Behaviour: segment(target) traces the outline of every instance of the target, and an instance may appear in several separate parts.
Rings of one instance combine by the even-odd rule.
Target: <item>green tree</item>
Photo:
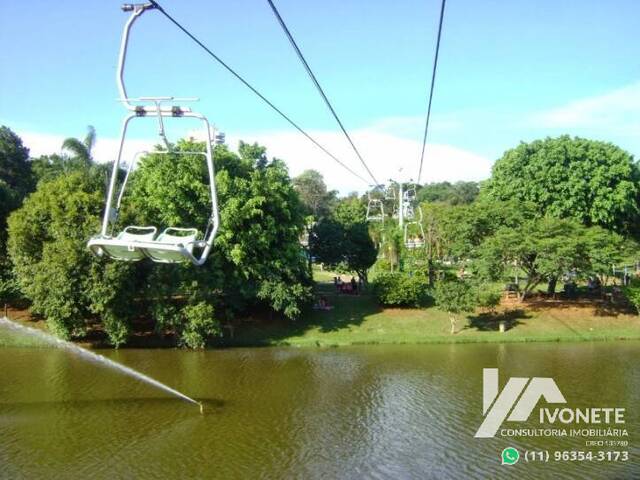
[[[369,227],[366,221],[366,208],[358,198],[348,198],[341,201],[332,217],[321,219],[311,231],[309,248],[312,256],[331,267],[351,271],[355,271],[366,284],[368,279],[368,269],[375,263],[377,256],[377,249],[369,233]]]
[[[446,206],[438,206],[435,210],[437,223],[441,246],[444,255],[462,260],[472,258],[476,255],[479,247],[485,239],[493,235],[501,228],[515,228],[527,221],[536,217],[536,210],[535,205],[526,202],[508,201],[497,201],[485,198],[470,205]]]
[[[458,317],[461,313],[469,313],[474,311],[479,305],[477,292],[469,282],[455,279],[457,280],[444,280],[437,282],[434,292],[435,304],[442,310],[448,313],[451,327],[450,334],[455,334]]]
[[[597,276],[602,286],[606,286],[612,274],[613,267],[622,263],[624,259],[632,254],[633,250],[637,249],[637,245],[632,241],[623,237],[617,233],[611,232],[600,227],[592,227],[585,230],[584,235],[582,240],[585,242],[589,264],[588,272],[593,275]]]
[[[293,179],[293,183],[299,195],[308,215],[312,215],[316,219],[329,215],[334,208],[337,201],[337,191],[328,191],[322,175],[315,170],[306,170]]]
[[[78,170],[83,170],[92,169],[100,171],[102,175],[105,179],[104,183],[106,184],[112,163],[100,164],[91,164],[86,162],[83,158],[77,157],[70,157],[66,155],[50,154],[52,155],[44,155],[31,160],[31,164],[34,177],[37,182],[51,180],[61,175],[65,175]]]
[[[62,149],[71,153],[71,157],[80,163],[88,166],[93,163],[93,158],[92,153],[96,140],[96,132],[94,126],[88,126],[85,138],[81,140],[73,137],[66,138],[63,142]]]
[[[445,234],[443,224],[443,217],[447,215],[447,211],[452,208],[442,204],[424,203],[422,206],[423,218],[422,222],[424,232],[425,248],[420,250],[425,256],[427,267],[427,274],[429,285],[432,286],[435,279],[435,269],[436,263],[443,260],[446,252],[446,245]]]
[[[563,274],[573,271],[585,271],[589,267],[586,244],[584,240],[585,228],[575,221],[557,219],[548,217],[529,221],[515,228],[502,228],[494,235],[486,239],[479,250],[476,262],[476,268],[483,277],[495,280],[502,279],[507,268],[515,264],[525,272],[527,279],[524,287],[521,291],[520,300],[524,299],[543,281],[549,282],[551,294],[555,289],[555,283]]]
[[[267,161],[264,147],[242,144],[240,157],[221,145],[215,148],[216,177],[221,223],[212,255],[203,267],[197,269],[173,265],[155,267],[150,282],[153,289],[163,289],[163,295],[171,297],[189,295],[189,304],[208,302],[221,319],[232,317],[261,302],[292,319],[299,316],[303,306],[312,298],[310,273],[299,240],[304,227],[304,217],[298,197],[291,183],[285,164],[280,160]],[[131,181],[131,190],[125,201],[128,212],[123,217],[136,222],[161,227],[180,226],[205,228],[210,212],[209,181],[205,163],[200,155],[166,155],[152,154],[142,160]],[[184,140],[177,143],[176,151],[204,151],[204,143]],[[194,295],[194,284],[199,285]]]
[[[23,145],[21,138],[5,125],[0,128],[0,178],[8,188],[16,192],[20,199],[33,190],[33,182],[29,160],[29,149]]]
[[[33,189],[34,183],[29,160],[29,151],[23,144],[21,139],[12,131],[3,125],[0,129],[0,303],[6,302],[19,295],[17,285],[11,267],[11,263],[8,257],[6,248],[7,240],[7,220],[11,212],[20,206],[25,196]]]
[[[445,181],[443,182],[437,182],[423,185],[417,192],[417,198],[420,203],[424,202],[433,203],[446,203],[450,205],[460,205],[471,204],[477,197],[479,193],[479,184],[476,182],[470,182],[460,181],[453,183]]]
[[[132,265],[97,259],[86,250],[86,240],[98,230],[104,201],[99,182],[87,172],[76,172],[38,185],[37,189],[9,219],[9,252],[20,289],[32,303],[32,311],[45,317],[50,329],[63,338],[83,335],[92,323],[101,320],[113,344],[119,345],[126,339],[133,306],[133,296],[136,290],[133,283]]]
[[[508,151],[494,164],[491,179],[483,186],[482,195],[499,200],[514,200],[520,202],[531,202],[537,206],[541,215],[549,215],[559,218],[574,219],[587,226],[597,225],[623,233],[637,232],[640,191],[640,172],[631,155],[614,144],[566,136],[548,138],[530,143],[522,143],[517,147]]]

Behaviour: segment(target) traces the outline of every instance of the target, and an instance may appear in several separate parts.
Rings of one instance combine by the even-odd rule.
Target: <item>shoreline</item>
[[[406,341],[402,340],[394,341],[360,341],[333,343],[317,341],[302,342],[290,341],[255,343],[247,343],[237,342],[208,347],[204,350],[217,350],[237,348],[276,348],[280,347],[295,348],[338,348],[360,346],[416,345],[436,345],[495,344],[554,343],[571,343],[640,341],[640,332],[636,335],[615,336],[595,335],[591,337],[540,337],[488,339],[473,338],[451,339],[444,337],[436,337],[432,339]],[[152,348],[150,347],[127,347],[131,348]]]
[[[568,301],[548,300],[519,303],[505,301],[497,310],[458,317],[456,334],[451,334],[448,315],[434,307],[424,308],[382,308],[369,293],[359,296],[329,295],[333,310],[325,311],[310,310],[301,321],[287,321],[280,319],[269,320],[261,317],[244,317],[223,328],[224,337],[213,339],[207,349],[285,347],[308,348],[330,348],[350,346],[393,345],[463,344],[480,343],[592,342],[640,340],[640,316],[633,314],[626,306],[613,305],[597,300]],[[175,336],[137,331],[121,349],[141,348],[145,349],[176,348]],[[34,320],[28,310],[9,309],[8,319],[28,326],[46,330],[45,320]],[[73,341],[81,347],[96,349],[113,349],[97,331],[85,338]],[[0,335],[0,347],[9,343]],[[498,331],[500,322],[505,324],[505,332]]]

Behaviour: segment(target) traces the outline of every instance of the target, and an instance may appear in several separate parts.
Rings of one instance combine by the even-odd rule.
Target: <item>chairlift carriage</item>
[[[415,184],[411,183],[408,183],[404,191],[403,196],[403,201],[406,203],[413,204],[415,201],[417,197],[416,192],[416,188]]]
[[[409,249],[421,248],[425,246],[425,235],[422,223],[423,217],[422,210],[419,205],[415,206],[416,200],[416,188],[414,184],[409,184],[403,194],[403,216],[405,220],[403,231],[404,245]]]
[[[189,262],[197,267],[203,265],[210,253],[219,224],[219,217],[212,150],[211,128],[207,119],[204,115],[194,112],[189,108],[176,105],[177,101],[191,101],[196,99],[165,97],[150,97],[128,98],[124,83],[124,71],[130,30],[135,20],[146,11],[155,8],[154,4],[123,5],[123,11],[132,13],[124,28],[119,56],[117,82],[121,101],[129,112],[123,123],[118,153],[114,163],[109,184],[101,232],[89,240],[88,247],[96,256],[105,256],[122,261],[139,261],[145,258],[161,263],[180,263]],[[113,204],[116,192],[116,185],[126,139],[127,128],[132,120],[155,116],[158,122],[159,134],[166,146],[166,151],[154,151],[153,154],[190,155],[201,155],[207,167],[210,188],[211,214],[203,235],[194,227],[169,227],[157,236],[158,229],[154,226],[128,226],[115,235],[113,230],[131,171],[141,155],[149,152],[139,152],[129,164],[126,175],[121,187],[114,208]],[[164,118],[192,118],[200,121],[204,127],[206,152],[184,152],[172,151],[171,146],[167,139],[164,126]]]
[[[422,210],[419,206],[412,212],[417,212],[417,215],[414,213],[410,221],[405,222],[403,231],[404,243],[407,249],[413,249],[425,247],[425,235],[422,223],[423,217]]]
[[[384,221],[384,198],[385,194],[383,185],[378,185],[371,190],[367,192],[368,197],[368,201],[366,215],[366,221]]]

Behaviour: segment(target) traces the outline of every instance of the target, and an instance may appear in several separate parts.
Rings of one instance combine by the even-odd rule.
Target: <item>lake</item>
[[[640,478],[640,415],[640,341],[586,343],[485,344],[368,346],[327,349],[262,348],[199,351],[163,350],[104,350],[99,353],[151,376],[205,403],[205,415],[200,415],[197,407],[128,377],[57,349],[0,347],[0,477],[5,478],[105,479],[110,478],[456,478]],[[499,453],[505,448],[560,450],[603,450],[597,447],[585,447],[585,438],[505,438],[477,439],[473,437],[482,421],[482,368],[499,367],[501,389],[509,376],[554,378],[571,407],[625,407],[628,448],[630,458],[625,462],[567,462],[527,463],[523,458],[514,466],[501,466]],[[505,422],[505,427],[537,426],[535,413],[526,423]]]

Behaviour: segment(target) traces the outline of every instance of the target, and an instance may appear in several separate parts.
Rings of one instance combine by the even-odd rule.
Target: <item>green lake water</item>
[[[238,349],[214,351],[146,350],[100,351],[106,356],[153,377],[205,403],[206,415],[200,415],[197,407],[140,382],[64,351],[50,348],[0,347],[0,477],[9,479],[216,478],[384,478],[392,479],[415,478],[568,478],[640,478],[640,341],[591,343],[370,346],[329,349]],[[499,453],[505,448],[560,450],[602,450],[585,446],[585,438],[511,438],[475,439],[473,435],[482,421],[482,368],[499,367],[501,388],[508,376],[553,377],[572,407],[602,406],[626,408],[627,441],[630,458],[625,462],[570,462],[528,463],[522,458],[515,466],[501,466]],[[537,426],[535,415],[525,425],[505,421],[505,427]]]

